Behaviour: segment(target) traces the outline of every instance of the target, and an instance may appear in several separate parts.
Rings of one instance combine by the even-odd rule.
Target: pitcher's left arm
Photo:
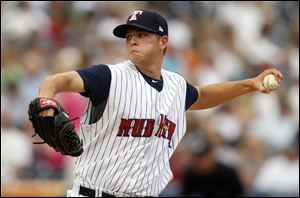
[[[270,74],[274,74],[276,79],[280,84],[283,79],[281,72],[275,69],[267,69],[257,76],[253,78],[250,78],[238,81],[232,81],[221,83],[212,84],[204,86],[197,86],[198,94],[198,98],[196,102],[188,110],[198,110],[211,108],[219,105],[229,100],[237,97],[254,91],[258,91],[264,93],[269,93],[274,90],[263,87],[263,80],[266,75]]]

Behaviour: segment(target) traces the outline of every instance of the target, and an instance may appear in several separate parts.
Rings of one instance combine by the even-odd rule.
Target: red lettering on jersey
[[[132,132],[132,136],[135,137],[141,137],[142,129],[143,131],[145,119],[136,119],[135,122],[134,127]]]
[[[170,141],[169,142],[168,146],[171,148],[171,145],[170,145],[172,137],[174,133],[176,126],[176,124],[167,119],[166,116],[161,114],[161,118],[159,128],[156,133],[155,136],[159,137],[159,138],[161,137],[166,138]]]
[[[147,119],[147,121],[145,129],[143,136],[144,137],[150,137],[152,135],[154,127],[155,121],[154,119]]]
[[[160,137],[161,137],[164,132],[164,127],[165,129],[164,125],[165,119],[165,115],[162,115],[161,113],[161,117],[159,127],[155,135],[155,136]]]
[[[170,121],[169,121],[168,136],[169,144],[168,145],[171,149],[171,144],[170,146],[172,136],[173,136],[176,126],[176,124]]]
[[[153,133],[154,126],[155,124],[155,120],[153,119],[121,119],[121,122],[119,127],[119,131],[117,135],[118,136],[129,137],[130,134],[133,137],[150,137]],[[169,140],[168,146],[171,148],[171,147],[170,143],[176,127],[176,124],[169,120],[165,115],[161,114],[161,117],[159,127],[156,133],[154,134],[159,138],[164,138]]]
[[[118,136],[124,136],[128,137],[129,135],[129,131],[131,127],[131,122],[132,124],[133,119],[121,119],[121,122],[119,127],[119,131],[117,135]]]

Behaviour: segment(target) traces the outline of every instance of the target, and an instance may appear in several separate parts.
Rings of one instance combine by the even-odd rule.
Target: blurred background
[[[65,196],[66,190],[72,186],[72,171],[74,159],[59,154],[46,145],[33,145],[32,141],[40,141],[37,137],[32,138],[33,132],[27,113],[29,102],[37,96],[40,83],[45,76],[56,73],[73,70],[101,63],[113,64],[126,59],[125,41],[113,36],[112,29],[117,25],[124,22],[133,10],[148,9],[159,11],[167,20],[169,25],[169,46],[164,61],[164,68],[182,74],[192,85],[201,85],[232,80],[238,80],[255,76],[267,68],[276,68],[284,74],[284,80],[279,89],[269,94],[251,93],[228,102],[216,108],[201,111],[187,112],[187,133],[170,161],[174,174],[174,178],[160,196],[226,196],[230,195],[243,196],[299,196],[299,2],[273,2],[216,2],[212,1],[174,2],[104,2],[72,1],[66,2],[50,1],[35,1],[11,2],[1,1],[1,196]],[[56,98],[72,117],[80,116],[85,108],[86,99],[78,94],[72,93],[61,93]],[[78,119],[75,124],[78,130]]]

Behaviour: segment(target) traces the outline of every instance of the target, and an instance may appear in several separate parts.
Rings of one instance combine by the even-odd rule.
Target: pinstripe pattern
[[[74,176],[76,181],[86,187],[103,189],[116,192],[121,192],[130,194],[134,196],[155,196],[159,194],[173,177],[169,164],[169,160],[174,152],[176,147],[183,136],[186,128],[185,115],[186,81],[179,75],[168,71],[162,70],[162,75],[164,82],[163,89],[159,92],[148,84],[140,73],[130,61],[125,61],[116,65],[108,65],[111,71],[111,85],[107,103],[102,116],[96,123],[89,124],[92,105],[89,103],[85,112],[81,119],[80,136],[84,144],[84,153],[76,159],[74,170]],[[122,119],[127,121],[130,125],[128,136],[122,136],[122,130],[118,136],[119,128]],[[144,130],[150,119],[154,122],[153,130],[150,137],[143,137]],[[169,129],[170,122],[174,123],[175,129],[173,135],[169,137],[170,132]],[[75,184],[72,190],[72,194],[79,195]],[[132,130],[137,130],[135,137],[131,135]],[[166,131],[161,132],[162,126],[167,127]]]

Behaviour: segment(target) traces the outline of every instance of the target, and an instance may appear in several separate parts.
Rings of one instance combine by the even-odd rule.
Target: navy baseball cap
[[[168,35],[168,26],[166,21],[161,15],[156,12],[152,11],[141,10],[137,10],[132,12],[130,16],[128,18],[126,24],[123,24],[118,26],[114,28],[113,33],[116,37],[122,38],[126,38],[126,33],[128,28],[130,27],[134,27],[142,29],[151,32],[159,34],[161,36]]]

